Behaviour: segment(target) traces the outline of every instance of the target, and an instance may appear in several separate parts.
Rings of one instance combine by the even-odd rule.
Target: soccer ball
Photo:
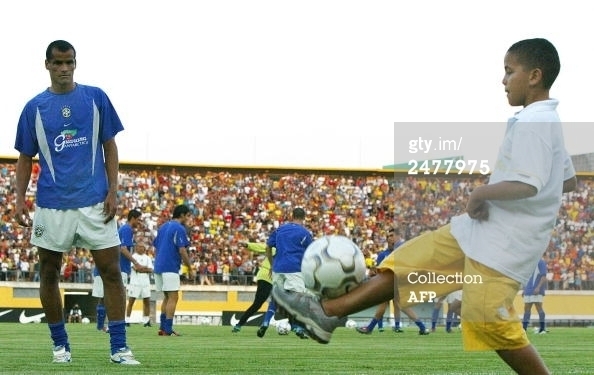
[[[288,335],[291,331],[291,325],[288,321],[288,319],[282,319],[277,322],[276,326],[276,330],[279,335]]]
[[[81,321],[81,323],[85,324],[89,324],[90,323],[90,319],[87,317],[83,317]]]
[[[305,285],[312,292],[317,295],[328,298],[335,298],[348,292],[360,284],[365,277],[366,269],[364,255],[357,245],[347,237],[338,235],[324,236],[312,242],[305,251],[302,261],[301,269]]]
[[[345,324],[345,327],[350,329],[354,329],[357,328],[357,322],[355,320],[349,319],[348,319]]]

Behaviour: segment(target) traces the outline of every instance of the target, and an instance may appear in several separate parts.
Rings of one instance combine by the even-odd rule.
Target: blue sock
[[[165,323],[166,319],[166,315],[165,313],[161,313],[160,316],[160,330],[166,331],[165,328],[166,327]]]
[[[121,349],[127,347],[126,341],[125,320],[121,320],[119,321],[109,321],[108,325],[109,329],[110,338],[111,354],[114,354]]]
[[[171,334],[173,331],[173,318],[166,318],[165,320],[165,324],[164,329],[167,334]]]
[[[47,323],[50,330],[50,334],[54,344],[54,346],[65,346],[66,351],[70,351],[70,348],[68,340],[68,336],[65,327],[64,321],[52,324]]]
[[[104,328],[105,324],[106,313],[105,306],[102,304],[98,304],[96,307],[97,327],[98,330],[102,330]]]
[[[432,326],[431,324],[432,330],[435,330],[438,320],[439,316],[440,309],[436,309],[438,308],[434,309],[433,308],[432,315]]]
[[[373,330],[378,322],[378,320],[374,318],[373,318],[370,322],[367,327],[367,329],[369,332],[373,331]]]
[[[454,316],[453,312],[448,311],[446,315],[446,331],[450,331],[452,326],[452,321],[453,323]]]
[[[423,322],[419,320],[418,320],[416,321],[415,322],[415,323],[421,331],[425,331],[426,329],[426,328]]]
[[[524,330],[526,330],[528,326],[530,318],[530,312],[526,312],[528,313],[524,313],[522,325]]]
[[[544,311],[540,312],[539,313],[539,320],[540,330],[541,332],[546,330],[545,325],[545,315]]]
[[[383,329],[383,319],[379,319],[378,321],[377,319],[377,323],[378,329]]]
[[[262,326],[269,326],[269,323],[271,319],[275,314],[276,310],[276,305],[274,301],[272,300],[271,300],[268,305],[268,308],[263,320]]]

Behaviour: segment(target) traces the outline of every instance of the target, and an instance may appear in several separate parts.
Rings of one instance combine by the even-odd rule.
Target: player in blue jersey
[[[76,55],[74,47],[66,41],[56,40],[47,46],[45,64],[50,76],[51,86],[25,104],[18,123],[15,148],[19,153],[16,172],[16,219],[22,225],[31,226],[25,197],[32,170],[34,156],[39,155],[40,172],[37,184],[36,206],[30,243],[39,248],[40,274],[40,298],[48,323],[53,344],[53,363],[71,362],[71,349],[64,323],[62,300],[59,287],[59,279],[63,253],[77,247],[89,248],[105,285],[105,304],[110,325],[111,362],[123,364],[139,364],[126,343],[125,314],[125,292],[119,269],[119,241],[115,216],[117,208],[116,198],[119,160],[115,136],[124,128],[107,95],[99,88],[75,83]]]
[[[179,296],[178,293],[181,283],[179,271],[182,263],[186,265],[189,271],[189,279],[193,280],[195,276],[191,261],[188,254],[188,249],[190,242],[187,234],[186,223],[191,217],[191,213],[188,206],[184,205],[179,205],[174,208],[173,212],[172,219],[164,224],[159,228],[153,243],[156,252],[154,266],[155,287],[157,291],[163,292],[164,298],[161,307],[159,336],[180,336],[180,334],[173,330],[173,320]]]
[[[132,267],[131,269],[133,263],[136,267],[138,263],[132,255],[135,242],[134,237],[134,231],[140,224],[141,212],[135,209],[133,209],[128,212],[127,218],[127,222],[118,229],[118,233],[120,240],[120,269],[123,282],[126,287],[127,287]],[[129,326],[129,323],[126,319],[126,325]]]
[[[542,305],[547,284],[546,276],[547,272],[547,263],[542,259],[540,259],[534,272],[526,284],[523,290],[524,309],[523,324],[524,331],[526,330],[529,324],[532,307],[533,305],[536,309],[539,317],[539,334],[546,334],[547,332],[545,324],[545,313]]]
[[[307,248],[313,241],[311,233],[304,225],[306,214],[303,208],[298,207],[293,209],[292,214],[292,220],[282,224],[275,230],[270,235],[267,241],[266,255],[268,260],[272,266],[272,275],[273,285],[277,285],[285,290],[293,291],[301,293],[306,293],[306,287],[301,272],[301,265],[304,253]],[[290,318],[292,329],[300,338],[307,338],[302,327],[295,322]],[[273,256],[272,248],[276,248],[276,254]]]
[[[118,233],[120,240],[120,271],[123,283],[126,288],[132,264],[138,265],[137,261],[132,256],[132,251],[134,244],[134,230],[140,223],[141,212],[135,209],[128,211],[127,222],[119,228]],[[92,296],[97,298],[96,311],[96,325],[97,329],[107,332],[109,330],[105,325],[106,312],[104,302],[104,288],[102,279],[98,271],[97,266],[93,270],[93,277]],[[129,326],[129,322],[126,319],[126,326]]]

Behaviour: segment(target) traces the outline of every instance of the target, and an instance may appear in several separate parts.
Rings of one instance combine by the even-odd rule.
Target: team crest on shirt
[[[45,227],[41,224],[36,224],[34,228],[34,236],[38,238],[43,236],[43,235],[45,231]]]
[[[71,110],[70,106],[66,105],[63,105],[61,109],[62,117],[67,118],[69,118],[71,115]]]

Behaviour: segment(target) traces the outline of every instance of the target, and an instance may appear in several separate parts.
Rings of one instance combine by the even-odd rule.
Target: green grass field
[[[462,351],[460,331],[447,335],[442,328],[429,336],[418,336],[416,329],[410,328],[400,335],[389,331],[365,336],[346,328],[338,328],[330,344],[322,345],[309,340],[302,340],[293,335],[279,336],[272,327],[263,339],[256,337],[256,327],[246,327],[238,334],[231,334],[231,327],[178,325],[174,328],[184,335],[180,337],[158,337],[155,329],[134,325],[128,329],[128,340],[141,366],[124,366],[108,363],[108,335],[95,330],[94,324],[69,324],[68,328],[74,361],[68,364],[52,364],[50,338],[46,324],[14,324],[2,323],[0,327],[0,374],[7,374],[257,374],[512,374],[506,365],[492,352],[467,353]],[[552,328],[548,335],[529,335],[541,354],[554,374],[594,374],[594,358],[592,347],[594,328]]]

